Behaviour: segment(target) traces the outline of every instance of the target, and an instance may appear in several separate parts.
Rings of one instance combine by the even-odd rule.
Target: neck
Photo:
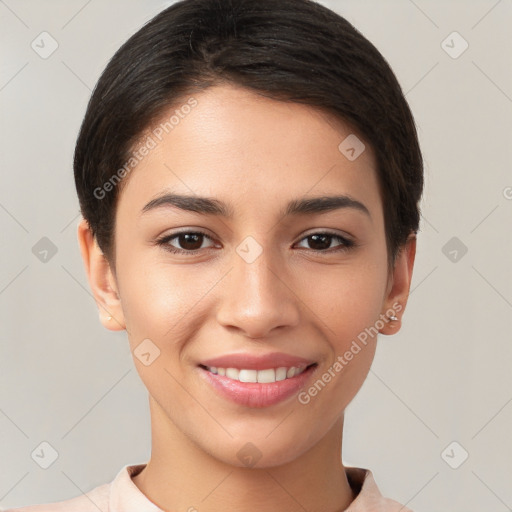
[[[341,459],[343,416],[339,419],[319,443],[292,461],[282,465],[265,468],[246,468],[229,465],[207,454],[173,425],[154,401],[150,399],[152,426],[152,454],[146,468],[132,479],[142,493],[163,510],[175,510],[209,512],[232,510],[278,512],[289,512],[306,509],[311,512],[336,512],[345,510],[355,498],[349,485]]]

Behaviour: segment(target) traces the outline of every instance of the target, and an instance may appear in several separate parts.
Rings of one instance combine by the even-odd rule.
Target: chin
[[[264,439],[266,434],[260,437],[251,435],[242,436],[227,440],[223,443],[217,444],[213,447],[204,446],[203,449],[216,459],[225,464],[241,468],[243,467],[261,469],[282,466],[292,462],[314,445],[314,441],[310,439],[300,439],[298,434],[289,433],[278,435],[274,432],[269,436],[273,438]]]

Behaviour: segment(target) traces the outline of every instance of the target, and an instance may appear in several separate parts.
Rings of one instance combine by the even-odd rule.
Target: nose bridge
[[[242,296],[247,293],[250,297],[256,296],[264,299],[266,295],[268,299],[272,299],[278,293],[277,288],[279,287],[276,269],[280,266],[269,250],[265,250],[253,260],[247,260],[238,253],[238,260],[235,264],[235,275],[241,288],[245,288],[240,290]]]
[[[236,249],[233,255],[233,268],[219,313],[218,319],[223,325],[236,327],[243,331],[247,336],[256,338],[265,336],[273,329],[278,326],[295,325],[298,321],[299,314],[294,294],[285,283],[286,279],[284,275],[279,275],[283,268],[283,264],[276,252],[262,246],[251,237],[247,237]]]

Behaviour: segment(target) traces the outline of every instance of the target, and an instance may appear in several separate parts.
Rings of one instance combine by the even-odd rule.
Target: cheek
[[[183,359],[189,340],[193,339],[202,321],[198,316],[201,312],[201,299],[211,286],[207,277],[194,273],[180,271],[179,266],[164,265],[160,262],[145,263],[141,266],[135,264],[136,260],[126,258],[123,266],[119,265],[119,279],[122,283],[121,292],[122,307],[125,319],[130,347],[137,372],[151,395],[164,410],[181,410],[190,407],[190,398],[182,389],[179,383],[183,383],[187,374]]]
[[[125,258],[123,265],[119,265],[119,279],[122,283],[121,292],[122,305],[131,351],[136,369],[150,394],[167,410],[190,406],[186,393],[182,393],[181,384],[186,385],[191,377],[190,347],[201,337],[198,333],[210,319],[212,312],[208,309],[210,292],[219,280],[218,269],[204,267],[199,270],[190,265],[177,265],[148,260],[142,265],[138,264],[139,258]],[[141,355],[149,352],[150,356]],[[148,358],[151,362],[146,366]]]
[[[327,294],[310,295],[312,299],[316,297],[317,305],[326,339],[326,351],[328,355],[319,368],[309,388],[304,389],[298,397],[298,401],[306,414],[306,428],[319,437],[336,422],[356,395],[366,379],[375,354],[377,335],[376,323],[380,318],[385,282],[382,272],[376,268],[372,272],[369,268],[358,270],[352,267],[349,275],[341,276],[337,280],[331,279],[329,284],[331,292]]]
[[[322,276],[315,275],[315,283],[309,282],[304,283],[304,290],[308,290],[308,304],[322,321],[322,328],[328,343],[328,357],[317,377],[325,383],[329,391],[320,393],[324,399],[312,400],[311,406],[322,408],[325,404],[324,400],[331,400],[337,405],[332,411],[332,419],[348,405],[363,383],[369,371],[375,352],[378,331],[382,326],[381,313],[387,281],[387,267],[377,258],[372,259],[375,263],[366,261],[361,264],[348,265]],[[316,388],[324,390],[321,383]],[[312,390],[313,395],[318,391]]]
[[[179,339],[179,334],[187,322],[191,311],[201,298],[208,290],[208,276],[198,271],[192,273],[184,268],[176,265],[167,265],[160,262],[146,262],[142,267],[134,265],[132,261],[127,261],[123,267],[122,282],[122,306],[128,328],[133,335],[163,339],[167,334],[168,340]]]
[[[381,264],[351,264],[325,269],[321,272],[310,273],[310,277],[303,281],[301,295],[305,298],[304,303],[322,319],[327,334],[337,352],[345,350],[344,346],[357,336],[361,331],[374,324],[379,318],[382,309],[387,281],[387,268]]]

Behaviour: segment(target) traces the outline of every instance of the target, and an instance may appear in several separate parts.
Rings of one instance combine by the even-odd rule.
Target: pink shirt
[[[60,502],[9,509],[5,512],[17,511],[23,512],[164,512],[146,497],[130,479],[141,471],[147,464],[125,465],[111,483],[98,486],[84,495]],[[378,489],[371,471],[363,468],[347,467],[346,471],[349,484],[357,495],[355,499],[345,512],[412,512],[411,510],[392,500],[383,497]]]

